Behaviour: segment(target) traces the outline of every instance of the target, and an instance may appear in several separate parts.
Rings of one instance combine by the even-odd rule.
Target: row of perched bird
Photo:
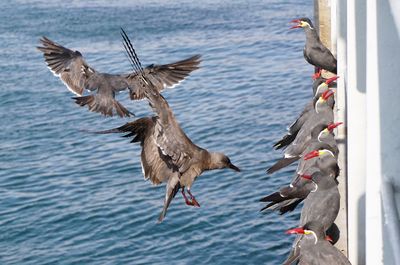
[[[229,168],[236,171],[240,171],[224,153],[210,152],[194,144],[183,131],[164,97],[160,94],[165,88],[177,85],[199,67],[201,57],[197,55],[174,63],[162,65],[150,65],[143,68],[138,56],[127,34],[121,29],[123,44],[133,70],[127,74],[115,74],[101,73],[88,65],[80,52],[71,50],[45,37],[40,40],[42,45],[37,48],[41,51],[50,70],[77,96],[73,98],[79,106],[87,106],[90,111],[100,113],[107,116],[131,117],[132,113],[116,99],[116,93],[128,89],[131,100],[146,99],[154,112],[154,116],[140,118],[114,129],[96,132],[100,134],[115,133],[125,133],[124,137],[132,137],[131,142],[141,144],[141,164],[144,178],[155,185],[166,183],[164,205],[158,220],[163,221],[170,203],[180,189],[186,205],[201,207],[191,192],[191,188],[197,177],[207,170]],[[314,98],[290,127],[286,135],[274,145],[276,149],[285,148],[284,157],[269,169],[267,173],[272,173],[300,159],[295,176],[290,185],[262,199],[267,204],[263,209],[278,209],[282,213],[291,211],[304,200],[299,229],[289,229],[289,233],[302,234],[296,239],[291,253],[285,264],[289,264],[297,260],[302,264],[346,264],[346,258],[325,239],[325,232],[332,224],[339,210],[339,195],[335,179],[339,173],[337,162],[338,149],[332,131],[342,123],[335,123],[332,109],[334,104],[333,91],[328,86],[338,78],[324,79],[319,71],[315,76],[313,87]],[[304,27],[307,38],[304,55],[308,62],[320,68],[336,73],[336,60],[327,48],[323,46],[310,20],[305,18],[296,21],[294,28]]]
[[[45,37],[40,40],[42,45],[38,49],[43,53],[46,63],[53,74],[60,78],[70,91],[78,96],[73,98],[79,106],[87,106],[90,111],[100,113],[106,116],[118,115],[122,117],[129,116],[133,114],[114,98],[116,93],[129,88],[130,100],[147,99],[155,115],[151,117],[144,117],[117,128],[95,133],[126,133],[125,137],[132,137],[131,142],[139,142],[142,148],[141,155],[141,162],[142,170],[145,180],[150,180],[153,185],[157,185],[163,182],[167,183],[163,209],[159,217],[160,222],[165,218],[169,204],[180,189],[186,204],[190,206],[201,207],[191,192],[191,188],[197,177],[207,170],[229,168],[236,171],[241,171],[238,167],[231,163],[230,159],[222,153],[208,151],[194,144],[183,131],[164,97],[160,93],[164,88],[174,86],[183,80],[193,71],[199,68],[200,56],[196,55],[181,61],[164,65],[150,65],[143,68],[130,40],[125,31],[121,29],[124,47],[133,69],[133,73],[125,74],[115,74],[101,73],[88,65],[79,51],[73,51],[58,44]],[[88,95],[82,95],[86,91],[94,92]],[[185,187],[189,197],[185,194]]]
[[[337,249],[332,244],[331,232],[340,207],[340,198],[337,179],[340,170],[336,160],[339,152],[333,131],[341,122],[334,122],[334,90],[328,87],[339,77],[335,76],[327,79],[322,76],[322,69],[327,70],[336,74],[336,60],[330,51],[322,43],[311,21],[307,17],[291,21],[297,24],[290,28],[303,28],[306,35],[306,43],[304,49],[304,57],[311,64],[320,69],[313,77],[313,98],[305,107],[294,123],[290,125],[286,135],[274,145],[275,149],[285,148],[284,156],[268,169],[266,173],[270,174],[298,160],[299,162],[293,178],[289,185],[259,200],[268,204],[260,210],[278,210],[282,214],[294,210],[299,203],[304,202],[300,217],[299,227],[287,231],[288,234],[297,234],[290,253],[284,264],[291,264],[297,262],[301,264],[350,264],[347,258]]]

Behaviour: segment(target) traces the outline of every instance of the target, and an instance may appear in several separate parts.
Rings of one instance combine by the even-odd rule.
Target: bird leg
[[[200,207],[200,205],[195,198],[191,193],[189,187],[188,190],[187,189],[189,196],[190,194],[190,197],[194,206]]]
[[[312,75],[312,79],[314,80],[318,79],[321,75],[322,73],[322,69],[318,67],[317,68],[317,72]]]
[[[188,199],[185,193],[184,188],[183,186],[181,190],[181,191],[184,198],[185,199],[185,203],[190,206],[195,206],[195,203],[194,205],[193,201],[188,200]]]

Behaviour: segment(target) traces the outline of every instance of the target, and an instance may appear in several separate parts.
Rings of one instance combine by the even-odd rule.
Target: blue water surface
[[[264,170],[282,155],[270,147],[280,137],[311,96],[311,67],[303,58],[304,33],[300,30],[288,31],[290,19],[313,15],[313,1],[288,0],[238,1],[161,1],[104,1],[0,1],[0,140],[0,264],[280,264],[288,253],[294,237],[283,234],[285,230],[296,225],[299,210],[283,217],[275,213],[261,214],[259,199],[288,182],[292,177],[294,165],[268,177]],[[140,147],[117,135],[89,135],[81,129],[100,130],[119,126],[132,119],[106,118],[78,106],[69,98],[73,96],[46,68],[42,56],[35,48],[40,37],[44,35],[70,48],[81,51],[90,65],[99,71],[115,73],[129,72],[131,68],[124,52],[119,31],[120,27],[124,28],[132,39],[143,64],[168,63],[196,54],[203,54],[202,67],[179,86],[163,92],[182,127],[194,143],[210,150],[225,152],[242,170],[241,174],[228,170],[207,172],[198,178],[192,190],[202,208],[187,207],[180,194],[173,200],[164,223],[156,224],[164,200],[164,185],[154,186],[144,180],[140,168]],[[139,117],[153,114],[146,102],[131,102],[126,92],[117,98]]]

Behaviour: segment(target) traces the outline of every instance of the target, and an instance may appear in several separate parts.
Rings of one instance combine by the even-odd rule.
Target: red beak
[[[285,232],[287,234],[304,234],[304,229],[302,228],[293,228],[295,229],[290,229]]]
[[[293,25],[295,26],[290,27],[290,29],[300,28],[301,27],[299,23],[298,25]],[[291,23],[298,23],[302,22],[298,19],[294,19],[296,20],[292,20]]]
[[[325,83],[328,85],[332,82],[337,80],[339,77],[340,76],[335,76],[333,77],[332,77],[326,80]]]
[[[312,151],[304,156],[304,160],[308,160],[312,158],[318,157],[319,155],[319,150],[315,150],[313,151]]]
[[[312,180],[312,176],[310,175],[300,175],[300,177],[308,180]]]
[[[331,132],[333,132],[331,131],[340,125],[344,123],[342,122],[338,122],[336,123],[332,123],[328,125],[327,129]]]
[[[322,94],[322,98],[325,100],[326,100],[334,94],[334,91],[332,90],[328,90],[326,91]]]

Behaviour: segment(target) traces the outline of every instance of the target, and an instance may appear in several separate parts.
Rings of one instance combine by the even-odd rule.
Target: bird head
[[[325,80],[325,81],[320,83],[317,88],[315,94],[316,97],[317,95],[326,91],[329,89],[329,85],[333,82],[337,80],[339,77],[340,76],[335,76],[330,78]]]
[[[330,150],[326,149],[322,149],[320,150],[314,150],[310,152],[304,156],[304,160],[308,160],[317,157],[321,157],[327,155],[332,155],[330,156],[335,157],[335,155]]]
[[[320,222],[316,221],[308,221],[304,226],[291,229],[287,230],[285,234],[290,234],[305,235],[307,239],[308,238],[310,239],[314,239],[314,244],[317,244],[319,238],[324,238],[325,236],[325,231],[323,230],[323,226]]]
[[[342,122],[339,122],[335,123],[331,123],[321,131],[319,133],[317,138],[321,143],[321,138],[328,136],[333,133],[333,131],[334,129],[344,123]]]
[[[229,168],[238,172],[242,171],[230,161],[229,157],[222,153],[211,153],[210,169],[218,169]]]
[[[329,98],[334,95],[334,91],[330,89],[322,93],[322,94],[316,101],[314,107],[317,113],[319,113],[319,107],[326,103]]]
[[[312,23],[310,19],[308,18],[299,18],[301,19],[296,19],[291,21],[291,23],[295,23],[297,24],[293,26],[289,29],[302,28],[308,28],[312,29],[314,28]]]

